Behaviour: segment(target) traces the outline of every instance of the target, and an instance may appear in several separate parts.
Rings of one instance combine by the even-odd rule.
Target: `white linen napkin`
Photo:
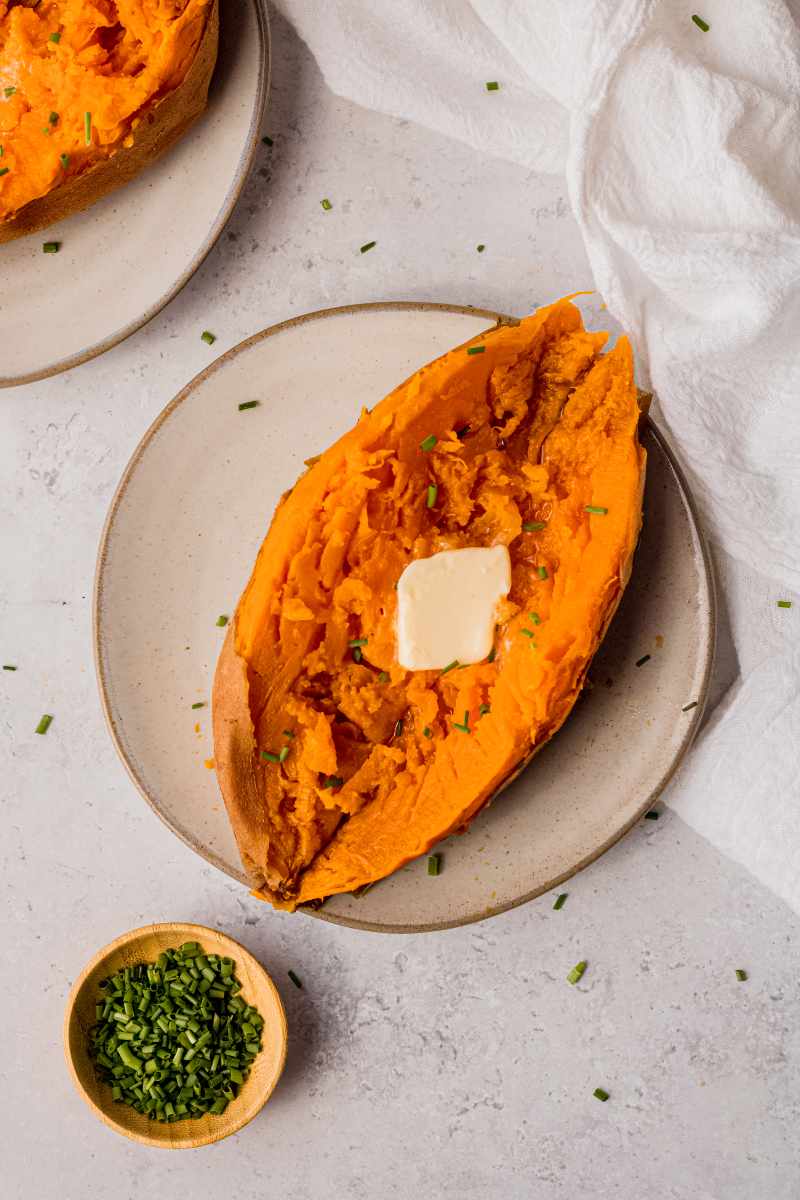
[[[668,799],[687,821],[800,910],[800,656],[796,653],[800,570],[800,34],[787,0],[699,0],[701,25],[678,0],[389,0],[278,0],[278,5],[308,44],[332,90],[370,108],[419,122],[488,153],[549,173],[564,173],[597,284],[609,310],[632,336],[643,377],[649,373],[669,433],[688,471],[709,533],[720,548],[736,603],[731,619],[741,673],[691,755]],[[487,80],[498,80],[502,108],[475,102]],[[729,557],[745,565],[749,587],[738,587]],[[775,610],[778,598],[794,599],[794,608]]]

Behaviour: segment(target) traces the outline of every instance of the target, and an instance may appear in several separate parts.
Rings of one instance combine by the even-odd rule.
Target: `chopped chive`
[[[584,511],[591,514],[602,515],[607,515],[609,509],[606,507],[591,505],[584,506]]]
[[[448,664],[441,670],[440,674],[440,678],[460,666],[459,660],[454,660]]]
[[[478,244],[476,247],[477,252],[480,253],[484,252],[485,248],[485,244]]]
[[[201,340],[207,344],[212,345],[216,340],[216,336],[211,331],[206,330],[201,333]]]
[[[6,98],[13,96],[17,90],[15,86],[9,86],[4,88],[4,94]]]
[[[264,135],[261,140],[264,145],[271,147],[275,144],[272,138],[266,135]]]
[[[49,41],[56,44],[60,43],[61,33],[59,32],[54,32],[49,35]]]
[[[277,764],[280,760],[278,755],[271,752],[261,750],[260,755],[261,759],[268,762]]]
[[[335,775],[332,775],[327,777],[321,785],[323,789],[333,789],[342,787],[344,782],[343,778]]]
[[[650,810],[644,814],[644,818],[650,820],[655,820],[659,819],[659,812],[654,810]]]
[[[484,703],[479,706],[479,715],[486,715],[490,713],[491,709],[490,705]]]
[[[694,14],[691,19],[700,30],[707,33],[710,29],[710,25],[702,18],[698,15]]]
[[[563,893],[558,895],[553,905],[553,910],[560,910],[564,905],[568,897],[568,893]]]
[[[693,709],[698,706],[698,701],[693,701],[688,704],[682,708],[682,712],[687,712]]]
[[[290,749],[287,745],[281,748],[279,753],[278,758],[279,763],[283,763],[286,759],[290,753]]]
[[[320,200],[321,207],[326,211],[330,211],[333,207],[331,202],[327,197]]]
[[[426,499],[426,508],[432,508],[436,503],[438,492],[438,487],[434,484],[429,484],[427,488]]]
[[[428,856],[427,861],[427,874],[430,876],[438,876],[440,873],[441,854],[433,854]]]
[[[652,655],[646,654],[637,660],[635,664],[636,667],[640,667],[650,660]]]
[[[390,677],[388,672],[385,671],[381,671],[378,676],[378,684],[384,684],[388,682]]]
[[[56,125],[59,120],[59,115],[56,111],[51,111],[49,115],[49,125]]]
[[[61,243],[57,241],[44,242],[42,248],[44,253],[49,254],[58,253],[61,247]]]
[[[354,661],[358,663],[362,662],[363,655],[360,646],[356,646],[353,650],[352,655]]]
[[[778,608],[786,609],[790,609],[792,606],[792,601],[788,600],[778,600],[776,603]]]
[[[363,254],[375,247],[377,243],[373,240],[364,244],[360,247],[360,253]]]
[[[487,663],[494,663],[496,656],[496,647],[493,646],[489,653],[487,657]]]
[[[743,982],[748,979],[748,973],[743,969],[736,969],[735,973],[738,981]]]
[[[44,714],[41,718],[34,732],[41,735],[45,735],[53,720],[53,716],[50,714]]]
[[[196,702],[191,705],[192,710],[193,709],[199,709],[205,706],[205,702]]]
[[[238,408],[239,411],[243,411],[251,409],[259,406],[260,402],[257,400],[251,400],[245,402],[239,403]]]
[[[87,145],[91,144],[92,122],[92,113],[87,111],[84,115],[84,140]]]
[[[296,736],[292,730],[285,729],[281,732],[283,736],[288,739],[292,739]]]
[[[295,972],[290,968],[287,973],[289,978],[297,988],[302,990],[303,986],[302,982]]]
[[[466,733],[471,733],[469,725],[469,712],[465,710],[463,723],[453,722],[454,727]]]
[[[348,642],[348,647],[358,647],[363,646],[368,644],[368,638],[358,638],[352,639]]]
[[[430,434],[420,444],[420,449],[425,452],[431,451],[436,445],[438,440],[436,435]]]
[[[588,964],[586,960],[582,960],[576,964],[568,974],[566,978],[569,983],[574,985],[581,979],[586,969]]]
[[[0,144],[0,158],[3,157],[4,152],[4,148],[2,144]]]
[[[16,665],[8,664],[3,664],[2,670],[14,672],[18,669]]]
[[[593,1096],[602,1102],[606,1102],[609,1098],[609,1093],[604,1089],[598,1086],[593,1092]]]
[[[540,580],[544,580],[548,579],[548,572],[546,566],[538,566],[537,569],[537,575]]]
[[[62,167],[65,169],[69,166],[70,161],[70,157],[67,153],[63,153],[59,156]]]
[[[546,527],[546,522],[527,522],[522,524],[523,531],[530,532],[538,531]]]
[[[432,731],[428,725],[423,728],[423,736],[427,738],[432,738]]]
[[[535,632],[531,630],[523,627],[520,631],[522,635],[523,635],[531,639],[535,638]]]
[[[404,723],[402,717],[396,721],[394,729],[394,737],[399,737],[403,734]]]
[[[226,614],[221,614],[217,619],[215,623],[217,627],[225,627],[228,623],[229,618]]]
[[[481,354],[485,352],[485,348],[484,344],[479,346],[472,346],[467,348],[467,355],[474,355]]]
[[[495,81],[488,81],[485,85],[487,91],[491,92],[499,90],[499,82]]]
[[[535,612],[531,612],[527,615],[535,625],[540,625],[541,621],[539,614]]]
[[[0,167],[0,177],[4,176],[4,175],[9,173],[10,169],[10,168],[6,167],[2,167],[1,169]]]

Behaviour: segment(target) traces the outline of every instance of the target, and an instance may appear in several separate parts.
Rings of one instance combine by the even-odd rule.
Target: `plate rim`
[[[267,0],[251,0],[256,14],[259,41],[261,50],[256,94],[246,143],[230,185],[204,240],[190,261],[169,289],[142,313],[102,340],[47,367],[20,375],[0,376],[0,388],[16,387],[50,378],[94,359],[126,340],[158,315],[187,285],[216,244],[229,220],[249,177],[258,146],[260,130],[269,95],[271,75],[271,36]]]
[[[180,828],[166,816],[137,774],[124,749],[111,708],[108,684],[102,660],[101,611],[103,600],[103,578],[110,541],[119,509],[137,465],[162,426],[195,390],[233,358],[257,344],[288,329],[317,320],[360,312],[415,311],[471,315],[501,324],[515,319],[491,309],[439,302],[394,300],[366,302],[320,309],[278,322],[240,341],[195,375],[165,406],[150,424],[129,458],[112,497],[100,534],[92,592],[92,637],[95,672],[101,706],[112,743],[135,788],[164,825],[188,847],[226,876],[251,887],[245,872],[232,872],[217,854],[202,846],[196,837]],[[517,897],[452,919],[414,924],[384,924],[302,906],[297,911],[331,924],[368,932],[410,934],[442,931],[482,921],[524,905],[584,870],[620,841],[653,805],[680,768],[698,732],[706,708],[715,653],[718,618],[717,589],[712,557],[700,520],[696,501],[684,472],[666,437],[649,415],[643,419],[674,474],[683,497],[698,545],[707,594],[709,634],[703,657],[701,680],[695,708],[674,756],[632,817],[608,838],[569,869]]]

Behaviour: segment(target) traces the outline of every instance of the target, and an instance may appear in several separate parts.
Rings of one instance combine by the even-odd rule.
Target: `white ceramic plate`
[[[220,614],[232,614],[279,497],[303,470],[303,462],[350,428],[363,405],[372,405],[419,366],[495,323],[496,314],[432,305],[394,303],[338,309],[291,321],[255,336],[217,360],[170,403],[139,444],[113,501],[100,547],[95,595],[96,662],[102,699],[114,741],[137,787],[171,829],[208,860],[235,878],[245,881],[214,773],[203,764],[212,753],[210,707],[192,710],[192,702],[208,701],[215,662],[225,631],[214,624]],[[564,728],[515,783],[475,820],[468,833],[445,843],[442,875],[428,880],[424,860],[409,865],[358,899],[348,895],[331,898],[317,915],[359,927],[400,931],[439,928],[496,913],[539,894],[597,857],[641,816],[667,782],[690,743],[702,711],[713,652],[715,615],[712,578],[685,483],[661,437],[651,424],[643,436],[649,456],[644,528],[629,589],[591,672],[595,685],[581,700]],[[238,412],[239,402],[260,399],[260,407]]]
[[[191,278],[217,240],[243,187],[256,146],[269,82],[269,31],[264,0],[221,3],[219,55],[211,85],[208,108],[184,138],[139,177],[85,211],[40,232],[0,246],[0,272],[5,283],[0,294],[0,327],[3,347],[0,386],[12,386],[55,374],[96,356],[126,338],[158,313]],[[43,255],[42,242],[56,240],[62,244],[58,255]]]

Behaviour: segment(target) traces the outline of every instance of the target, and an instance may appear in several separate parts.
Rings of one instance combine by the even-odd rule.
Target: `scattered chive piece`
[[[433,449],[437,443],[437,437],[432,434],[426,437],[420,444],[420,449],[425,452],[427,452]]]
[[[9,173],[10,168],[6,167],[2,167],[1,169],[0,167],[0,177],[4,176],[5,174]]]
[[[274,143],[271,137],[265,135],[262,138],[262,143],[270,147],[272,147]]]
[[[736,969],[736,977],[738,981],[743,982],[748,979],[748,973],[743,969]]]
[[[598,1087],[593,1092],[593,1096],[599,1100],[603,1102],[607,1101],[609,1098],[609,1093],[602,1088]]]
[[[2,668],[5,671],[10,671],[12,672],[18,669],[16,665],[8,664],[4,664]]]
[[[331,775],[326,778],[322,785],[323,789],[342,787],[344,782],[342,777]]]
[[[540,580],[544,580],[548,579],[548,572],[546,566],[538,566],[537,569],[537,575]]]
[[[520,631],[523,635],[529,638],[533,639],[535,636],[535,632],[526,628],[522,628]]]
[[[652,658],[650,654],[646,654],[636,661],[635,666],[639,667],[643,665]]]
[[[381,671],[378,676],[378,683],[383,684],[388,682],[390,677],[388,672]]]
[[[59,114],[53,110],[49,115],[49,125],[56,125],[59,120]]]
[[[434,484],[429,484],[427,488],[426,503],[426,508],[433,508],[436,502],[438,494],[438,487]]]
[[[368,638],[358,638],[352,639],[348,642],[348,647],[358,647],[363,646],[368,644]]]
[[[682,712],[687,712],[698,706],[698,701],[693,701],[688,704],[682,708]]]
[[[59,156],[62,167],[65,169],[69,166],[70,158],[68,154],[63,153]]]
[[[17,90],[15,86],[4,87],[4,94],[6,98],[13,96]]]
[[[426,725],[423,729],[423,735],[427,738],[432,738],[432,730]]]
[[[92,113],[87,111],[84,115],[84,138],[87,145],[91,144],[92,118]]]
[[[470,733],[471,731],[469,725],[469,712],[465,710],[463,723],[454,722],[454,727],[466,733]]]
[[[586,969],[588,964],[586,960],[582,960],[576,964],[568,974],[566,978],[569,983],[574,985],[581,979]]]
[[[240,411],[248,410],[259,406],[260,402],[257,400],[252,400],[240,403],[239,402],[238,409]]]
[[[655,820],[659,819],[659,812],[652,810],[644,814],[644,818],[650,820]]]
[[[467,347],[467,355],[473,355],[480,354],[485,352],[485,346],[482,345],[478,346]]]
[[[493,646],[487,658],[487,663],[494,663],[496,656],[496,647]]]
[[[427,874],[430,876],[438,876],[440,872],[440,867],[441,855],[438,854],[428,855],[427,862]]]
[[[49,35],[49,41],[56,44],[60,43],[61,33],[59,32],[54,32]]]
[[[402,717],[396,721],[394,732],[394,737],[399,737],[403,734],[404,723]]]
[[[535,625],[539,625],[541,622],[541,620],[538,613],[534,612],[527,613],[531,620]]]
[[[303,986],[302,982],[295,972],[290,968],[287,973],[289,978],[297,988],[302,990]]]
[[[484,252],[485,248],[485,244],[478,244],[476,247],[477,252],[480,253]]]
[[[561,893],[556,899],[553,905],[553,910],[560,910],[564,905],[568,897],[568,893]]]
[[[0,157],[2,157],[4,153],[4,148],[2,144],[0,144]]]
[[[216,624],[217,627],[223,627],[227,625],[229,619],[227,615],[223,614],[217,617]]]
[[[293,739],[295,735],[293,731],[286,729],[282,731],[282,735],[286,738]]]
[[[375,247],[377,243],[373,240],[364,244],[360,247],[360,253],[363,254]]]
[[[490,92],[499,90],[499,83],[496,81],[489,81],[485,83],[486,90]]]
[[[522,525],[523,532],[532,532],[540,530],[546,527],[546,522],[527,522]]]
[[[360,646],[356,646],[353,650],[353,654],[352,654],[354,661],[358,663],[362,661],[363,654]]]
[[[53,716],[49,714],[44,714],[41,718],[34,732],[41,735],[45,735],[53,719]]]
[[[262,760],[272,763],[279,763],[279,756],[271,752],[263,751],[260,752],[260,756]]]
[[[201,333],[201,340],[207,344],[212,345],[216,340],[216,335],[207,330],[206,330]]]
[[[584,506],[584,511],[591,514],[602,515],[607,515],[609,509],[606,507],[591,505]]]
[[[331,201],[327,198],[323,198],[320,202],[322,208],[326,211],[330,211],[333,207]]]
[[[62,244],[57,241],[44,242],[42,248],[44,253],[49,254],[58,253]]]
[[[706,32],[710,31],[710,25],[702,18],[698,15],[694,14],[691,19],[701,31]]]
[[[205,706],[205,702],[196,702],[191,705],[192,710],[201,708]]]
[[[790,609],[792,606],[792,601],[786,600],[777,600],[777,607],[784,609]]]
[[[440,678],[451,671],[461,666],[458,660],[453,660],[452,662],[445,666],[442,670],[440,674]]]
[[[287,745],[281,748],[279,753],[278,758],[279,763],[283,763],[286,759],[290,753],[290,749]]]
[[[486,715],[490,713],[491,709],[490,705],[486,704],[481,704],[479,707],[479,715]]]

